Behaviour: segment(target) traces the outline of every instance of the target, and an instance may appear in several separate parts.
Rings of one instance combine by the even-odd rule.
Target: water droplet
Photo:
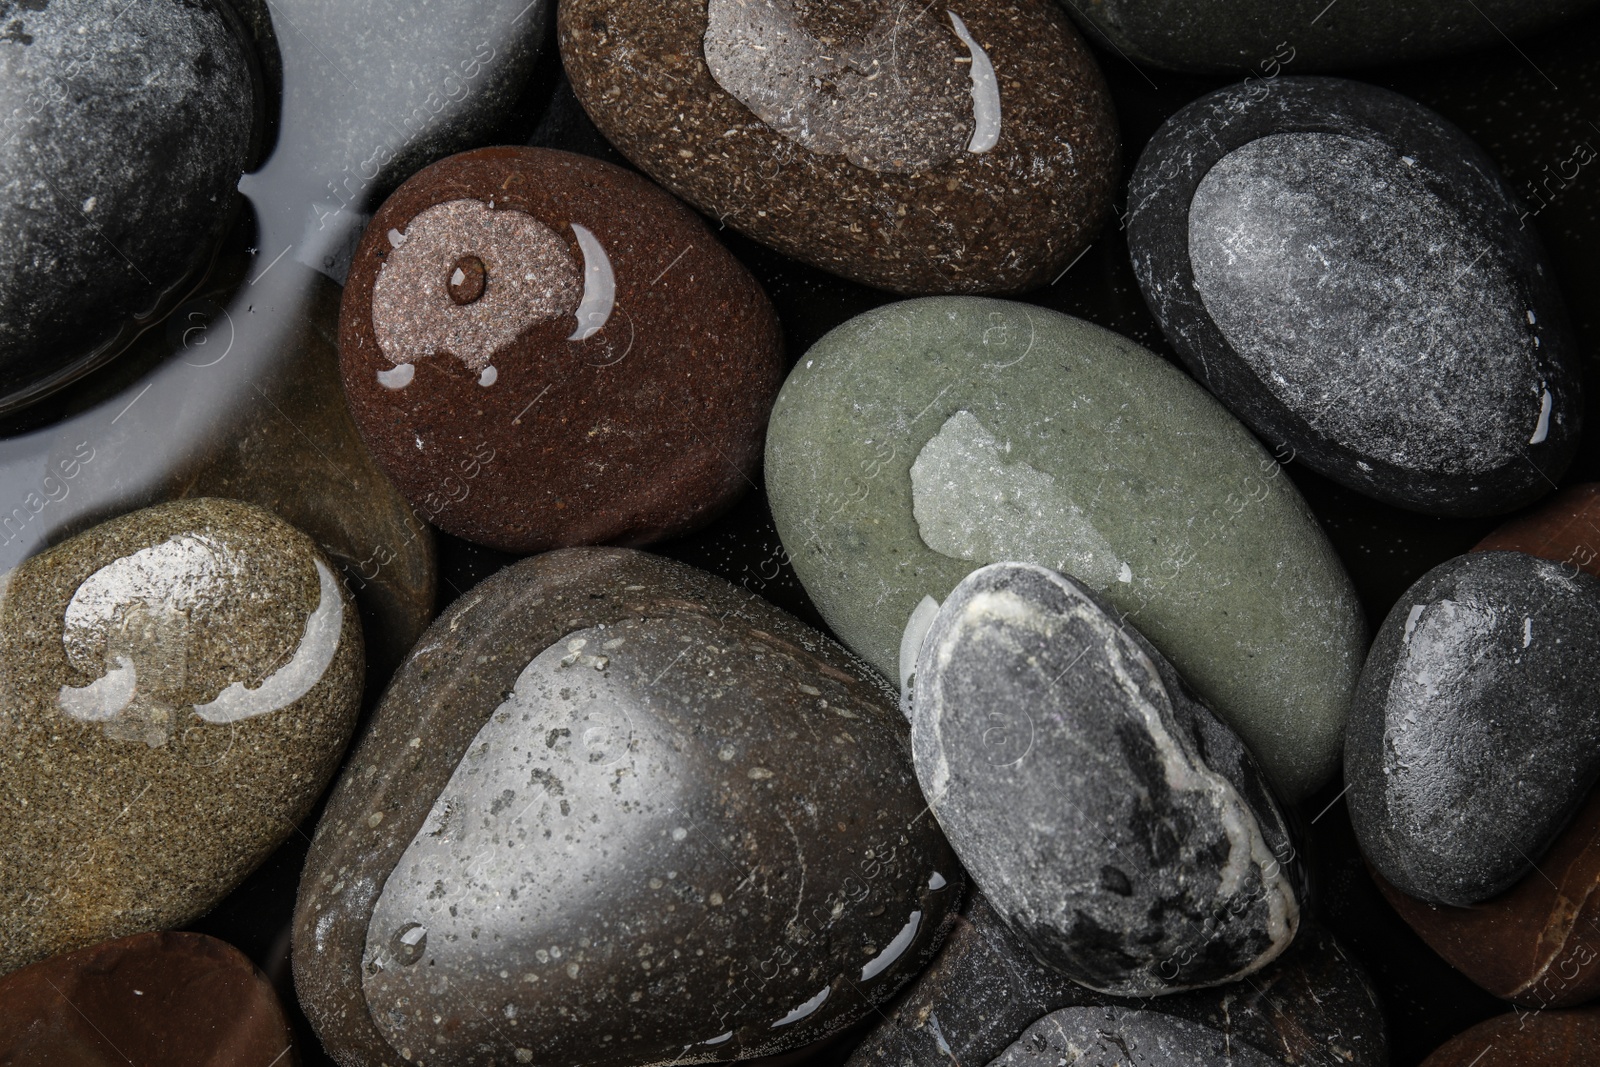
[[[484,294],[487,284],[486,268],[482,260],[475,255],[468,254],[458,258],[453,265],[447,286],[452,301],[458,305],[469,305],[480,299]]]
[[[400,927],[390,941],[390,954],[395,961],[406,966],[414,964],[421,959],[425,951],[427,942],[427,928],[418,923],[410,922]]]

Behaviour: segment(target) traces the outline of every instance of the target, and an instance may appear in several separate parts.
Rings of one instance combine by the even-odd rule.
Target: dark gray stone
[[[1128,59],[1170,69],[1236,75],[1242,71],[1269,78],[1291,63],[1296,71],[1330,70],[1370,64],[1413,60],[1503,42],[1500,31],[1512,35],[1534,31],[1593,7],[1593,0],[1475,0],[1470,4],[1433,0],[1209,0],[1062,0],[1063,5],[1099,44],[1108,41]]]
[[[1361,492],[1418,512],[1468,515],[1512,510],[1542,495],[1567,467],[1576,448],[1582,406],[1576,347],[1541,244],[1522,220],[1523,210],[1482,149],[1437,115],[1397,94],[1337,79],[1285,78],[1221,90],[1186,107],[1164,125],[1142,155],[1130,189],[1129,242],[1140,285],[1167,338],[1199,379],[1271,444],[1288,444],[1301,462]]]
[[[1230,1035],[1155,1011],[1118,1007],[1070,1008],[1055,1011],[1034,1023],[1019,1041],[993,1062],[992,1067],[1275,1067],[1277,1061],[1246,1045],[1234,1045]]]
[[[965,878],[917,792],[900,713],[880,680],[836,645],[751,595],[690,567],[625,549],[575,549],[533,557],[480,584],[435,623],[394,680],[322,819],[302,880],[293,950],[297,989],[321,1039],[341,1063],[467,1065],[539,1062],[549,1067],[713,1062],[780,1053],[838,1034],[890,998],[930,960],[958,905]]]
[[[172,298],[208,264],[236,202],[235,186],[250,157],[258,117],[254,78],[241,27],[220,0],[154,0],[110,5],[87,0],[2,0],[0,9],[0,279],[0,413],[38,398],[116,354],[148,318],[171,307]]]
[[[1303,891],[1284,819],[1247,749],[1184,685],[1161,654],[1075,580],[1034,564],[998,563],[974,571],[951,592],[921,644],[912,685],[913,753],[922,789],[963,864],[996,908],[1042,959],[1090,988],[1121,995],[1151,995],[1231,981],[1261,968],[1287,948],[1298,927]]]
[[[856,1049],[846,1067],[956,1067],[993,1061],[1043,1014],[1065,1007],[1149,1008],[1231,1035],[1231,1040],[1271,1053],[1289,1067],[1387,1067],[1387,1039],[1382,1011],[1364,974],[1327,932],[1308,923],[1285,954],[1244,983],[1167,996],[1154,1003],[1122,1000],[1087,990],[1039,961],[999,919],[982,896],[974,893],[937,958]]]
[[[1345,770],[1351,819],[1365,856],[1390,883],[1411,896],[1438,903],[1469,906],[1511,888],[1541,858],[1600,775],[1600,580],[1573,567],[1514,552],[1475,552],[1444,563],[1419,579],[1396,604],[1380,630],[1362,675],[1346,739]]]

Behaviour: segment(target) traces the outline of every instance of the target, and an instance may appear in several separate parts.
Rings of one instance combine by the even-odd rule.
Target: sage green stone
[[[1183,373],[1132,341],[1078,319],[1016,302],[943,296],[893,304],[851,319],[818,342],[793,370],[774,407],[767,444],[766,479],[775,523],[801,580],[837,636],[890,678],[900,678],[901,642],[910,616],[925,596],[941,601],[968,572],[994,561],[1027,561],[1069,573],[1098,591],[1174,663],[1189,683],[1246,740],[1285,799],[1300,800],[1332,776],[1366,643],[1364,618],[1347,576],[1321,529],[1280,465],[1221,405]]]

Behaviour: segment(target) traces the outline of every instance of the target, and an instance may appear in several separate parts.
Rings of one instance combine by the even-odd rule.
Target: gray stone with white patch
[[[1600,580],[1572,567],[1514,552],[1476,552],[1448,561],[1426,574],[1399,600],[1380,629],[1361,679],[1347,735],[1344,765],[1352,823],[1365,856],[1392,885],[1425,901],[1466,906],[1505,892],[1532,869],[1600,777],[1600,709],[1593,695],[1600,690]]]
[[[922,644],[912,685],[913,754],[922,789],[963,864],[999,913],[1042,959],[1088,987],[1117,995],[1152,995],[1232,981],[1260,969],[1285,951],[1298,928],[1303,894],[1286,823],[1245,745],[1193,696],[1158,651],[1077,581],[1035,564],[997,563],[973,572],[952,591]]]

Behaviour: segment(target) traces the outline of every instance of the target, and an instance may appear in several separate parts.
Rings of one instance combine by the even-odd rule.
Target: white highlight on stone
[[[930,596],[925,596],[910,615],[902,637],[899,654],[900,685],[902,696],[902,710],[910,717],[909,695],[908,688],[922,644],[938,613],[940,604]]]
[[[376,376],[379,383],[387,389],[396,390],[403,389],[411,383],[414,377],[415,369],[414,365],[410,363],[403,363],[387,371],[378,371]]]
[[[946,10],[957,35],[968,49],[971,56],[970,78],[973,103],[974,130],[967,149],[970,153],[981,154],[992,150],[997,143],[1001,128],[1001,106],[998,82],[994,68],[986,52],[971,34],[964,22],[954,11]]]
[[[97,204],[97,196],[90,195],[82,204],[82,210],[84,214],[91,213],[95,208]]]
[[[802,1020],[815,1013],[827,999],[830,993],[830,988],[825,986],[818,994],[798,1006],[782,1018],[772,1024],[772,1028],[777,1028],[789,1025]]]
[[[1552,395],[1546,386],[1543,390],[1540,413],[1535,430],[1529,441],[1530,446],[1543,443],[1548,438],[1550,418],[1552,409]]]
[[[258,688],[252,689],[234,681],[209,703],[196,705],[194,710],[201,718],[213,723],[234,722],[282,710],[303,697],[322,679],[337,652],[344,619],[344,604],[337,582],[329,569],[319,560],[313,560],[319,579],[319,603],[307,620],[301,639],[291,659],[265,679]]]
[[[1525,617],[1524,622],[1524,634],[1522,647],[1525,649],[1531,645],[1532,639],[1532,626],[1530,617]]]
[[[583,253],[585,262],[583,295],[575,314],[577,325],[569,341],[584,341],[604,327],[612,312],[615,299],[615,278],[610,260],[603,246],[590,230],[578,223],[570,223],[571,227]]]
[[[478,382],[480,386],[487,387],[492,386],[497,381],[498,375],[498,371],[494,366],[490,365],[483,370],[479,377]]]
[[[396,228],[390,228],[386,235],[389,242],[393,248],[398,248],[406,241],[406,235]]]
[[[1129,563],[1123,562],[1118,573],[1118,582],[1126,584],[1131,584],[1133,577]]]
[[[731,1040],[734,1031],[730,1030],[722,1034],[702,1042],[701,1044],[709,1046],[721,1044]]]
[[[62,685],[57,699],[61,709],[73,718],[88,722],[106,721],[112,718],[131,703],[136,690],[137,672],[134,663],[126,656],[115,656],[117,666],[110,668],[105,675],[85,687],[77,688]]]
[[[948,884],[945,878],[939,872],[934,872],[930,878],[928,885],[928,890],[933,891],[942,890]]]
[[[918,910],[912,912],[907,923],[889,944],[876,956],[863,967],[860,978],[863,982],[873,979],[894,964],[907,951],[919,931],[923,913]]]

